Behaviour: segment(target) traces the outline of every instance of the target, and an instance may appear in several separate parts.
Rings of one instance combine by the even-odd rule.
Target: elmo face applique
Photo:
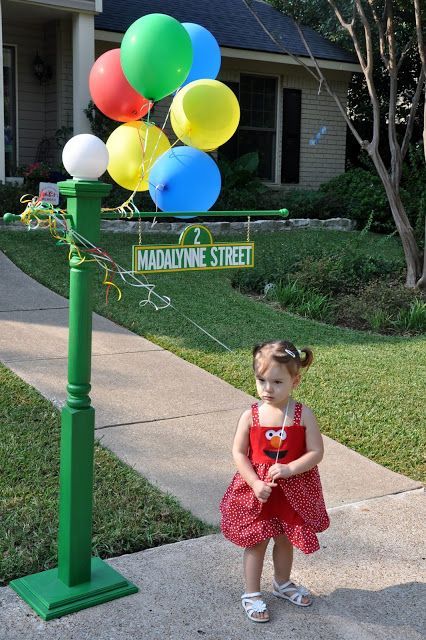
[[[283,460],[288,452],[286,442],[287,434],[283,427],[279,429],[269,429],[264,433],[266,441],[265,445],[263,449],[263,453],[269,458],[273,460]]]

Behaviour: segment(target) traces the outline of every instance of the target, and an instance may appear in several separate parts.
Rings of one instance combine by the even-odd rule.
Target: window
[[[17,161],[17,146],[16,123],[16,55],[15,48],[11,46],[3,46],[3,80],[4,102],[4,133],[5,155],[5,170],[6,176],[14,175],[16,171]]]
[[[281,183],[299,183],[300,151],[301,111],[301,91],[294,89],[283,89],[283,117],[282,140]]]
[[[228,83],[228,86],[232,89],[239,99],[241,114],[240,124],[236,133],[231,140],[219,149],[221,155],[229,159],[234,159],[250,152],[257,151],[259,155],[259,162],[258,175],[261,179],[275,181],[276,133],[276,104],[277,82],[275,78],[249,75],[241,75],[239,83]]]

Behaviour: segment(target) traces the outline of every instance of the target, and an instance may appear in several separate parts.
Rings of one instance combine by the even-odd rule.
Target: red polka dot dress
[[[263,504],[256,497],[253,491],[237,471],[221,501],[220,508],[222,517],[221,528],[225,537],[235,544],[244,548],[253,546],[266,539],[285,534],[291,543],[307,554],[320,549],[316,533],[328,529],[329,521],[324,502],[318,468],[316,466],[310,470],[286,479],[279,479],[267,502]],[[264,427],[259,424],[259,407],[256,402],[252,407],[252,424],[250,431],[249,458],[256,473],[261,480],[267,481],[270,466],[275,463],[278,451],[278,462],[288,463],[297,459],[305,453],[305,428],[301,423],[302,405],[296,402],[293,425],[284,427],[281,444],[278,449],[271,445],[272,438],[280,435],[282,427]]]

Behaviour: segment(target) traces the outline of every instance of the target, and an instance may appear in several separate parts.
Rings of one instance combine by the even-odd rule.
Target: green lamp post
[[[92,294],[93,263],[82,261],[75,248],[70,257],[69,327],[67,400],[61,415],[60,487],[59,511],[58,567],[11,581],[10,585],[43,619],[48,620],[123,596],[137,592],[138,588],[99,558],[91,556],[92,542],[93,464],[95,415],[90,398],[92,319]],[[64,165],[76,179],[59,183],[60,192],[67,197],[68,218],[72,229],[95,244],[99,245],[101,200],[111,189],[110,185],[101,183],[96,180],[106,169],[108,155],[104,144],[93,136],[83,134],[70,140],[75,145],[68,163],[64,151]]]

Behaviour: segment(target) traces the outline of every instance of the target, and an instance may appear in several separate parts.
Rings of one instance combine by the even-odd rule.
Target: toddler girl
[[[243,562],[245,581],[245,592],[242,597],[242,606],[252,622],[268,622],[269,616],[266,605],[260,597],[260,581],[266,549],[270,539],[274,539],[273,558],[274,570],[273,595],[285,599],[298,606],[309,606],[312,602],[309,592],[303,587],[295,585],[290,579],[294,545],[307,554],[319,549],[316,533],[325,530],[330,524],[325,507],[317,465],[323,457],[323,442],[315,417],[309,408],[291,399],[291,394],[300,382],[300,369],[309,367],[313,359],[312,351],[306,347],[299,352],[290,341],[271,341],[256,346],[253,351],[253,363],[257,392],[263,402],[254,404],[240,416],[234,439],[233,456],[238,470],[225,493],[220,506],[222,516],[221,529],[226,538],[245,549]]]

